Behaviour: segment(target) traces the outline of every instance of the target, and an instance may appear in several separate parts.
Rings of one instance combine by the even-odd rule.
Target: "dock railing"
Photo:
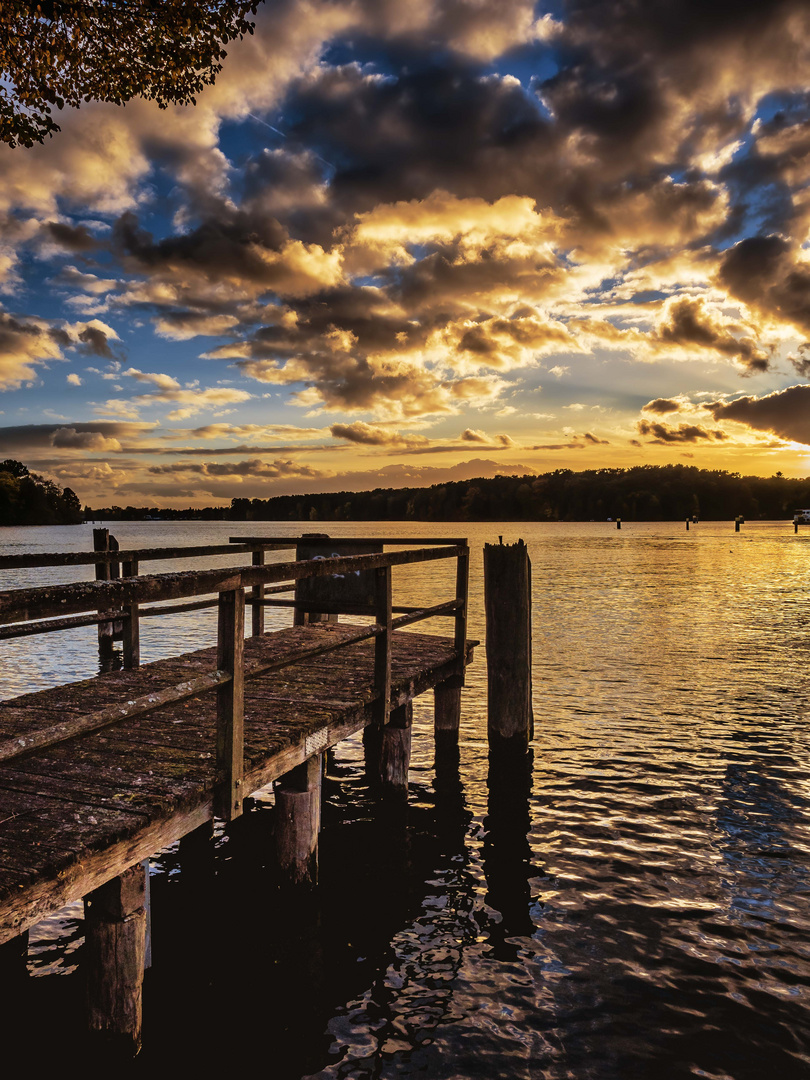
[[[237,539],[227,546],[118,550],[0,557],[0,568],[122,564],[122,576],[75,583],[0,591],[0,640],[94,624],[122,623],[124,668],[136,668],[140,665],[139,628],[140,618],[218,605],[217,669],[154,693],[10,738],[0,737],[0,761],[104,727],[212,689],[217,692],[217,801],[219,814],[227,820],[241,815],[244,792],[244,684],[247,679],[369,639],[375,638],[373,723],[382,728],[388,721],[391,693],[391,638],[394,631],[432,617],[453,617],[458,680],[463,680],[466,641],[469,553],[466,539],[339,539],[315,535],[296,538]],[[253,604],[253,634],[259,633],[255,612],[265,606],[291,606],[298,615],[369,615],[375,621],[340,635],[323,635],[324,639],[267,661],[244,662],[245,604]],[[449,558],[457,559],[455,595],[442,603],[421,607],[393,605],[392,567]],[[146,575],[138,574],[143,561],[251,552],[253,565]],[[264,552],[296,546],[297,554],[313,550],[353,545],[376,549],[366,554],[315,556],[265,565]],[[326,589],[323,599],[303,599],[302,583],[355,583],[359,602],[350,603],[352,589]],[[211,595],[215,598],[146,608],[141,605]],[[267,595],[296,589],[296,599],[280,600]],[[383,545],[408,546],[408,550],[384,552]]]

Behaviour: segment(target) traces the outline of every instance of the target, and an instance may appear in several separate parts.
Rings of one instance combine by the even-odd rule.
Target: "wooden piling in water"
[[[384,795],[391,795],[406,798],[408,789],[408,773],[411,750],[413,715],[413,706],[411,701],[391,711],[388,723],[382,731],[379,766],[381,790]]]
[[[531,692],[531,566],[526,545],[521,539],[515,545],[484,545],[484,577],[488,698],[488,735],[491,748],[506,745],[525,749],[533,735],[533,722]]]
[[[283,884],[295,886],[315,886],[318,876],[318,839],[321,815],[321,788],[323,768],[323,754],[317,754],[284,776],[275,786],[275,826],[274,831],[277,863]]]
[[[95,890],[85,898],[85,950],[87,1016],[89,1031],[110,1049],[124,1056],[134,1056],[140,1050],[142,1030],[142,994],[146,939],[146,872],[144,863],[139,863]]]
[[[438,773],[457,768],[459,760],[459,739],[461,704],[462,678],[458,676],[437,685],[434,689],[434,728],[435,766]]]

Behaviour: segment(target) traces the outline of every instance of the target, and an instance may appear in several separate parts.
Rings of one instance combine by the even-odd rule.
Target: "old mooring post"
[[[484,575],[488,696],[488,735],[491,748],[502,747],[525,749],[533,735],[533,722],[531,694],[531,568],[527,547],[521,539],[512,545],[484,545]]]
[[[321,789],[323,766],[323,754],[316,754],[281,778],[275,786],[275,813],[274,830],[277,861],[283,883],[298,886],[315,886],[318,876],[318,839],[321,816]]]
[[[411,742],[413,718],[413,705],[411,701],[390,711],[389,721],[379,733],[380,740],[379,755],[379,774],[377,778],[383,795],[407,798],[408,784],[408,773],[411,751]]]
[[[114,1051],[135,1055],[141,1047],[142,1013],[142,993],[146,940],[146,864],[139,863],[95,890],[85,898],[85,951],[87,975],[88,1028]]]

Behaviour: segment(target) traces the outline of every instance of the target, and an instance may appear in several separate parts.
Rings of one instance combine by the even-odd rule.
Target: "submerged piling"
[[[521,539],[512,545],[484,545],[484,575],[488,701],[488,736],[491,749],[507,746],[524,750],[533,736],[533,721],[531,695],[531,566],[526,545]]]
[[[316,754],[284,776],[277,784],[275,790],[275,835],[276,853],[282,884],[311,887],[318,883],[318,840],[321,816],[321,789],[323,766],[323,754]]]
[[[85,898],[85,943],[88,1025],[91,1033],[110,1050],[123,1056],[134,1056],[140,1050],[142,1033],[142,992],[146,945],[147,916],[146,909],[146,872],[144,863],[139,863],[95,890]]]

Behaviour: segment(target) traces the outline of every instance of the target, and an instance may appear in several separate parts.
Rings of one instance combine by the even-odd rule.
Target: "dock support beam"
[[[512,545],[484,545],[487,679],[488,687],[488,734],[490,747],[494,749],[503,746],[525,751],[533,734],[533,722],[531,692],[531,567],[527,548],[522,539]]]
[[[389,721],[382,732],[379,768],[379,777],[383,794],[407,799],[408,785],[408,773],[411,750],[413,715],[413,702],[407,703],[391,711]]]
[[[88,1025],[91,1033],[101,1039],[111,1051],[128,1056],[135,1056],[141,1048],[142,1018],[142,995],[146,937],[146,865],[140,862],[85,897],[85,915],[86,933],[85,952]]]
[[[434,689],[434,724],[435,760],[437,768],[457,765],[459,757],[458,744],[460,725],[462,676],[457,676],[437,685]]]
[[[321,786],[323,767],[323,755],[317,754],[285,775],[275,786],[275,839],[277,860],[283,884],[313,887],[318,880],[318,842],[321,814]]]

